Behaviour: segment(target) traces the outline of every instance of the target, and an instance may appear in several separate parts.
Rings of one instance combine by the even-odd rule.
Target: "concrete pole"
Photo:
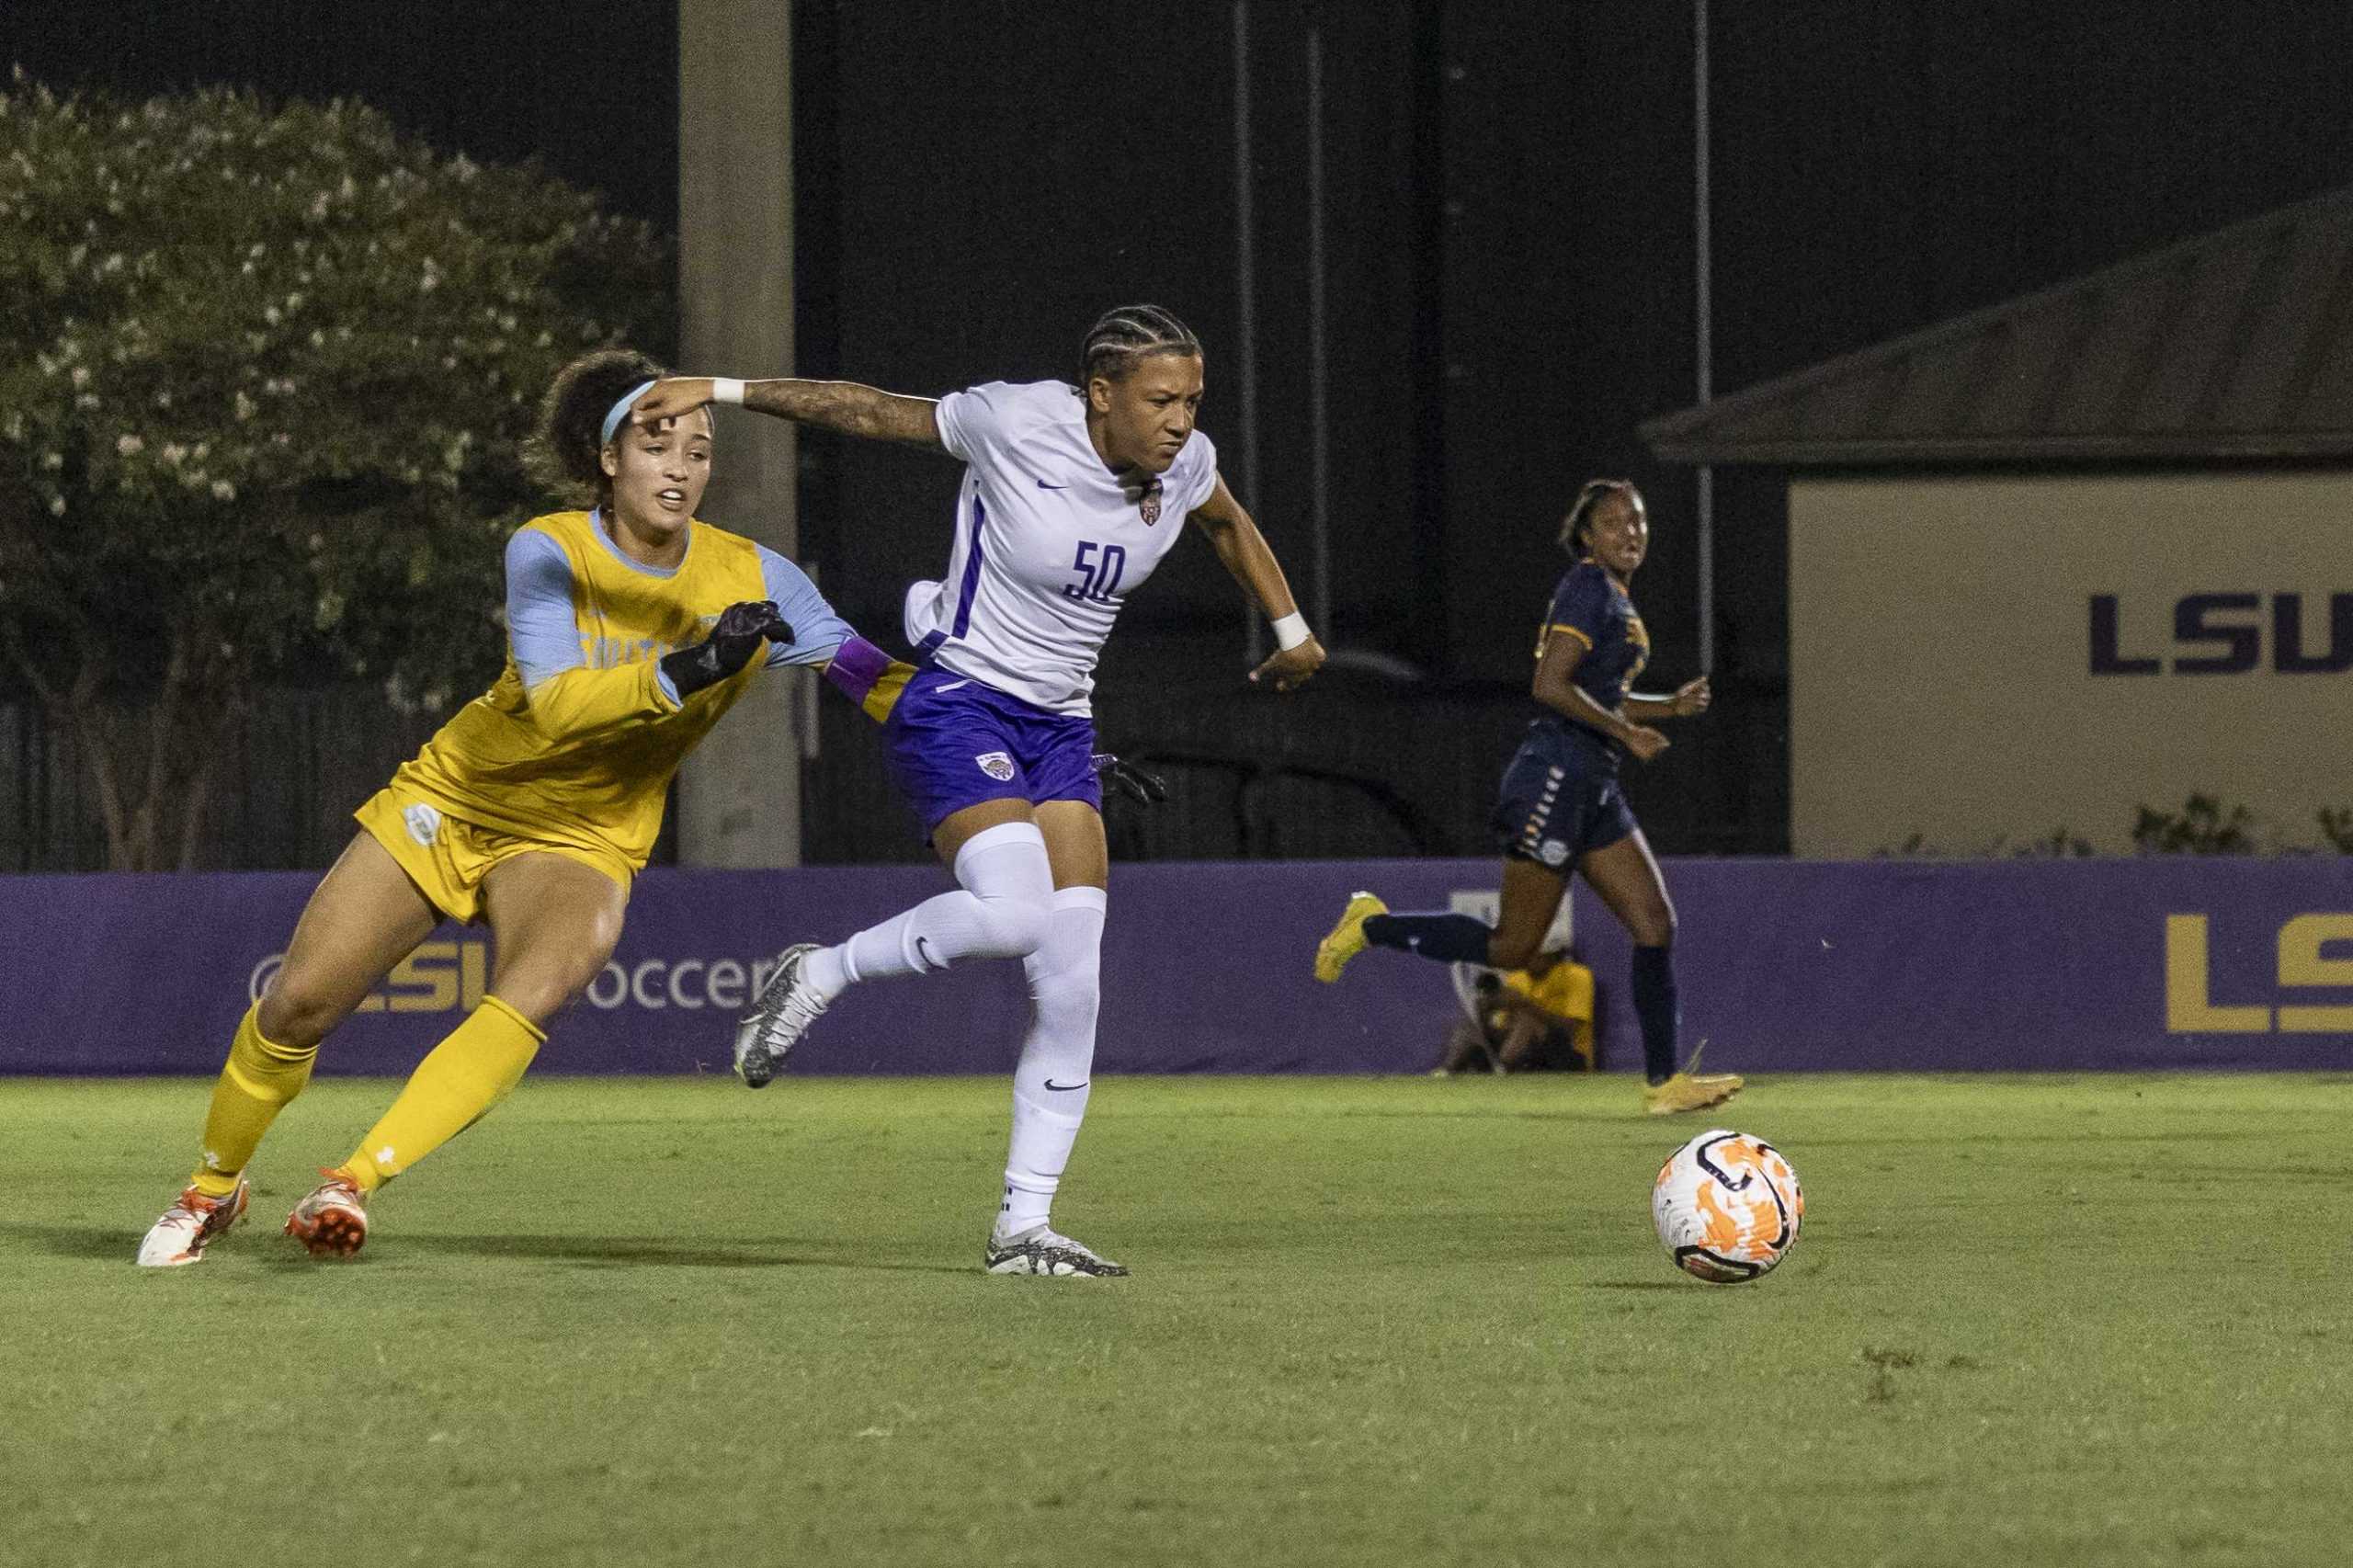
[[[768,0],[680,0],[679,281],[682,370],[754,378],[793,373],[793,210],[790,6]],[[679,863],[698,867],[766,868],[800,864],[802,736],[814,734],[815,678],[803,670],[764,673],[685,764],[677,794]],[[700,509],[706,518],[798,560],[796,431],[786,422],[718,409],[714,477]]]

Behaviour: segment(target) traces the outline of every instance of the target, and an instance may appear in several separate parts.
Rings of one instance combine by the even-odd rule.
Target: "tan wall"
[[[1800,856],[1857,858],[1923,835],[1931,850],[1974,855],[2066,830],[2107,852],[2127,852],[2136,806],[2175,809],[2194,790],[2247,805],[2281,843],[2317,843],[2316,808],[2353,806],[2353,673],[2280,674],[2274,668],[2276,596],[2301,597],[2303,652],[2317,658],[2330,652],[2331,594],[2353,594],[2353,473],[2240,476],[1799,481],[1790,489],[1793,846]],[[2188,595],[2258,594],[2257,610],[2212,610],[2210,624],[2260,628],[2261,661],[2248,673],[2182,674],[2176,663],[2229,653],[2221,643],[2176,642],[2177,603]],[[2091,674],[2093,595],[2117,597],[2117,653],[2160,662],[2159,674]]]

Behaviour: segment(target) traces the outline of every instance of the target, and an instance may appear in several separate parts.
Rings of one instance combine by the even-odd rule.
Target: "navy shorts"
[[[1638,826],[1620,786],[1616,755],[1608,741],[1562,722],[1536,721],[1506,769],[1492,824],[1506,857],[1529,860],[1565,874],[1585,853],[1615,844],[1634,833]]]
[[[1101,790],[1094,768],[1095,730],[1090,717],[1054,713],[941,667],[923,669],[909,680],[883,725],[894,777],[927,835],[944,819],[967,807],[993,800],[1017,799],[1036,803],[1075,799],[1101,810]]]

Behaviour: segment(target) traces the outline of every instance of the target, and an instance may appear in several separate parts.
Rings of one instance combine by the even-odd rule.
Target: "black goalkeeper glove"
[[[720,615],[706,642],[666,654],[659,663],[681,699],[739,672],[756,654],[763,640],[787,645],[793,641],[794,633],[773,601],[760,600],[733,604]]]
[[[1167,789],[1164,779],[1124,762],[1113,753],[1098,753],[1092,756],[1091,764],[1097,777],[1116,787],[1118,790],[1142,805],[1154,805],[1167,799]]]

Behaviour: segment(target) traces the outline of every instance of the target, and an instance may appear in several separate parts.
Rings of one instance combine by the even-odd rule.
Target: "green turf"
[[[2345,1079],[2200,1076],[1967,1079],[1791,1077],[1755,1085],[1724,1119],[1783,1147],[1809,1193],[1805,1235],[1786,1267],[1755,1286],[1707,1287],[1675,1274],[1650,1233],[1647,1187],[1660,1159],[1701,1124],[1643,1119],[1626,1080],[1106,1080],[1057,1221],[1137,1270],[1117,1282],[987,1278],[974,1268],[1003,1153],[1002,1081],[790,1082],[756,1096],[726,1082],[533,1080],[495,1117],[384,1194],[361,1261],[315,1265],[275,1232],[286,1208],[387,1100],[383,1082],[320,1081],[264,1147],[253,1218],[198,1268],[139,1272],[129,1257],[191,1154],[207,1087],[196,1082],[0,1082],[0,1312],[12,1354],[0,1393],[0,1563],[62,1564],[1118,1563],[2272,1564],[2343,1562],[2353,1431],[2353,1312],[2337,1291],[2353,1221]]]

